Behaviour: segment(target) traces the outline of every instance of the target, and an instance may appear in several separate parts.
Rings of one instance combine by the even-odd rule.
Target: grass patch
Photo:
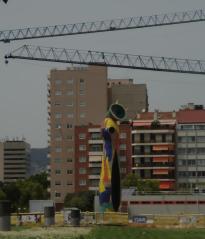
[[[35,227],[31,228],[27,227],[13,227],[11,232],[0,232],[0,239],[106,239],[166,239],[205,239],[205,229],[169,229],[147,228],[141,228],[122,226],[97,226],[92,229],[79,227],[74,228],[70,227],[54,227],[46,229],[41,227]]]
[[[205,229],[166,229],[148,228],[144,228],[122,227],[109,227],[111,226],[106,227],[102,226],[104,227],[97,227],[92,230],[89,234],[84,236],[85,239],[106,239],[104,238],[111,239],[161,239],[165,239],[163,238],[170,239],[204,239],[205,237]],[[82,239],[84,238],[80,238],[78,239]]]

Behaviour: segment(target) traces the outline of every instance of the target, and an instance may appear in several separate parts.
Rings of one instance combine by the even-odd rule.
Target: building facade
[[[75,153],[75,166],[76,170],[75,179],[76,185],[75,183],[75,192],[84,191],[98,191],[101,167],[102,158],[103,154],[103,141],[101,133],[101,129],[100,126],[92,125],[91,124],[87,126],[77,126],[75,132],[75,140],[76,144]],[[118,145],[119,145],[118,153],[120,165],[121,176],[122,180],[128,173],[131,173],[131,128],[130,124],[120,124],[120,132]]]
[[[30,152],[30,145],[24,141],[19,140],[15,140],[11,141],[9,140],[0,143],[0,158],[1,162],[0,176],[0,180],[6,183],[14,182],[17,180],[22,180],[27,178],[29,172]]]
[[[148,97],[146,84],[135,84],[133,83],[133,79],[114,79],[108,81],[108,101],[109,105],[116,102],[117,101],[124,106],[127,110],[127,115],[128,119],[133,119],[136,117],[137,113],[146,112],[148,111]]]
[[[82,125],[86,125],[90,123],[96,124],[100,124],[106,113],[107,109],[107,68],[103,67],[99,67],[89,66],[90,67],[76,68],[69,68],[65,70],[51,70],[49,78],[48,93],[48,99],[49,107],[48,105],[49,135],[49,146],[50,150],[49,154],[50,160],[50,190],[51,198],[57,203],[63,203],[65,197],[68,192],[75,192],[75,136],[74,132],[75,126]]]
[[[137,119],[133,121],[132,138],[132,169],[134,173],[144,180],[155,180],[159,181],[160,190],[175,190],[176,177],[175,176],[176,171],[175,164],[175,138],[176,116],[176,112],[152,112],[142,113],[137,115]]]
[[[193,106],[190,110],[186,108],[177,112],[177,128],[176,132],[177,136],[176,141],[177,139],[177,187],[179,190],[192,191],[196,190],[205,191],[205,110],[200,107],[196,110]]]
[[[57,203],[63,203],[65,197],[68,192],[71,193],[86,188],[93,190],[98,186],[100,165],[102,153],[102,139],[94,139],[100,142],[101,145],[87,142],[88,137],[91,132],[86,131],[90,124],[95,125],[100,125],[105,117],[110,104],[115,103],[117,100],[128,109],[128,118],[130,118],[129,110],[133,112],[138,112],[148,107],[146,85],[137,87],[133,84],[133,80],[128,79],[120,80],[108,80],[107,75],[107,67],[102,67],[90,66],[88,67],[75,67],[64,70],[51,70],[50,74],[48,78],[49,82],[48,87],[48,120],[49,126],[48,130],[49,140],[49,151],[48,155],[50,159],[49,172],[50,187],[49,189],[52,199]],[[81,140],[75,132],[75,127],[81,127]],[[86,142],[86,149],[82,147],[79,152],[78,149],[83,140]],[[91,155],[95,158],[91,163],[88,159]],[[83,139],[83,130],[85,130],[86,138]],[[129,104],[125,104],[125,99],[129,99]],[[96,134],[95,138],[100,133],[98,128]],[[79,183],[79,169],[81,181]],[[127,167],[124,171],[125,172],[129,171]],[[79,158],[75,154],[82,156]],[[138,108],[133,111],[136,107],[136,103]],[[89,140],[93,140],[91,137]]]

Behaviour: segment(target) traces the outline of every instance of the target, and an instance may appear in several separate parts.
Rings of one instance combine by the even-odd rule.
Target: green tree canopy
[[[65,198],[64,203],[65,207],[76,207],[82,210],[83,211],[93,211],[94,203],[94,192],[88,191],[85,192],[72,193],[68,193]]]
[[[140,179],[137,175],[133,174],[128,174],[124,179],[122,182],[122,186],[127,188],[131,187],[135,187],[139,192],[154,192],[159,191],[159,182],[158,180],[154,180],[148,179],[144,180]]]

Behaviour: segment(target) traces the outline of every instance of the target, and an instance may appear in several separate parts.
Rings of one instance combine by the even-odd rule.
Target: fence
[[[84,226],[101,225],[130,225],[134,226],[155,227],[205,227],[205,214],[190,214],[170,215],[142,214],[133,216],[129,219],[127,213],[110,212],[104,213],[86,212],[81,213],[81,218],[80,225]],[[44,225],[44,216],[42,213],[26,214],[26,213],[21,215],[21,223],[19,223],[19,218],[20,220],[19,214],[12,214],[11,221],[12,225],[24,225],[28,224],[33,225]],[[63,212],[59,213],[56,213],[55,217],[56,225],[61,226],[70,225],[70,220],[69,216],[65,216]],[[40,218],[40,220],[36,220],[36,218]]]

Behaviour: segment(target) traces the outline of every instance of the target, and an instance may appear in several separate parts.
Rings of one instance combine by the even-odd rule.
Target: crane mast
[[[24,45],[5,56],[6,60],[6,63],[8,63],[8,59],[22,59],[38,61],[56,62],[63,63],[81,64],[90,65],[102,66],[115,67],[135,69],[148,70],[154,71],[175,72],[182,73],[201,74],[205,74],[205,61],[188,59],[183,59],[167,57],[160,57],[150,56],[136,55],[117,53],[100,52],[96,51],[90,51],[70,49],[49,47],[34,46],[28,45]]]
[[[31,27],[19,29],[9,30],[0,31],[0,41],[6,43],[11,41],[20,40],[40,38],[55,37],[68,35],[72,35],[92,33],[112,31],[131,29],[150,27],[168,25],[187,23],[194,22],[205,21],[205,11],[201,9],[200,10],[196,10],[155,15],[148,16],[132,17],[100,21],[84,22],[73,24],[57,25],[53,26],[35,27]]]

